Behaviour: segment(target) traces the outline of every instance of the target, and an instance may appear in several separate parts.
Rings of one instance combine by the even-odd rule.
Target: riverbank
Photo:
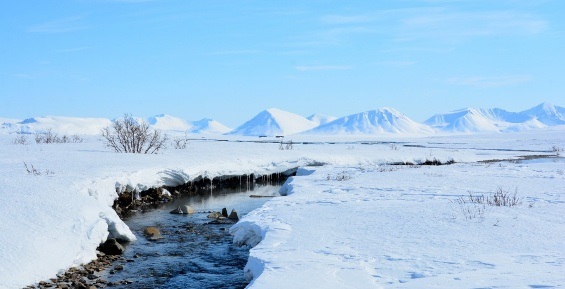
[[[274,199],[250,214],[230,229],[236,243],[251,245],[250,258],[245,268],[245,275],[251,283],[248,288],[415,288],[562,288],[565,283],[563,272],[565,265],[565,221],[562,216],[565,209],[565,158],[544,158],[511,162],[454,164],[447,166],[405,166],[323,167],[310,170],[288,181],[282,189],[288,196]]]
[[[0,271],[0,288],[19,288],[54,277],[63,270],[95,260],[97,246],[110,236],[125,240],[136,240],[135,236],[112,209],[115,200],[125,191],[136,192],[164,186],[174,186],[194,181],[200,176],[212,179],[218,176],[234,176],[250,174],[267,175],[285,171],[292,168],[314,165],[366,168],[394,162],[417,163],[435,159],[443,161],[470,162],[494,159],[506,159],[527,154],[551,154],[549,147],[563,143],[563,134],[549,130],[544,132],[477,136],[441,137],[405,139],[395,147],[388,143],[396,139],[376,138],[376,142],[333,143],[323,142],[295,145],[292,150],[280,150],[278,144],[204,141],[192,141],[186,150],[167,150],[158,155],[117,154],[106,150],[96,138],[86,138],[84,143],[66,144],[16,145],[11,142],[13,135],[0,135],[0,172],[3,176],[0,184],[3,201],[0,205],[0,220],[3,224],[4,233],[0,235],[0,267],[7,269]]]

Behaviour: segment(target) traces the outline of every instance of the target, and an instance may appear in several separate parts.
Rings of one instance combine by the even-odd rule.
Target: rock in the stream
[[[222,214],[219,212],[213,212],[209,214],[208,217],[208,218],[215,219],[222,217]]]
[[[103,253],[107,255],[119,255],[123,254],[124,250],[125,250],[123,246],[115,239],[111,238],[106,241],[106,242],[99,246],[98,250]]]
[[[150,240],[155,240],[162,239],[163,237],[157,227],[146,227],[144,231],[144,235]]]
[[[192,207],[185,205],[181,206],[179,206],[179,207],[175,209],[170,212],[172,214],[194,214],[195,212],[195,211]]]
[[[223,208],[221,213],[223,217],[224,216],[226,218],[228,218],[227,208]]]
[[[231,213],[229,214],[228,219],[235,220],[239,220],[239,218],[237,212],[236,213],[235,209],[232,209]]]

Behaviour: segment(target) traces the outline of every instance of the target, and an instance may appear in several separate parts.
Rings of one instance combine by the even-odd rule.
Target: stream
[[[269,197],[257,198],[249,196],[276,196],[280,186],[276,185],[256,185],[250,190],[242,190],[225,189],[197,195],[176,197],[173,201],[159,206],[158,208],[134,212],[124,220],[139,240],[127,245],[123,260],[115,262],[102,277],[109,282],[118,282],[126,280],[132,284],[115,286],[111,288],[245,288],[248,284],[243,276],[243,270],[249,255],[249,247],[238,247],[232,244],[233,237],[227,232],[233,224],[209,224],[208,214],[212,211],[220,211],[225,207],[230,212],[234,208],[240,217],[261,206],[270,199]],[[158,227],[164,239],[149,241],[143,234],[144,229],[150,226]],[[170,211],[182,205],[190,205],[197,213],[189,215],[170,214]]]

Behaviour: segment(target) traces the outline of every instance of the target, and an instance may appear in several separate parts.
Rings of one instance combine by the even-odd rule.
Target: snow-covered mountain
[[[423,122],[423,123],[439,130],[449,132],[477,132],[498,131],[502,128],[506,128],[504,121],[498,113],[493,110],[489,110],[470,108],[458,110],[449,113],[436,115]],[[506,111],[501,111],[499,112],[503,113]]]
[[[252,136],[269,136],[288,135],[302,132],[313,128],[317,126],[317,124],[299,115],[278,109],[272,108],[261,112],[257,115],[232,131],[228,134]]]
[[[111,120],[104,118],[84,118],[70,117],[48,116],[46,117],[36,117],[30,118],[17,122],[6,122],[2,124],[2,128],[9,133],[23,133],[27,134],[44,133],[50,130],[54,133],[69,135],[77,134],[92,135],[100,134],[101,129],[111,124]]]
[[[188,130],[188,132],[192,133],[196,133],[219,134],[223,134],[229,132],[231,129],[217,121],[212,119],[204,118],[204,119],[197,121],[195,121],[191,123],[192,127]]]
[[[433,129],[425,125],[415,122],[403,114],[392,108],[380,108],[382,109],[368,111],[343,117],[305,132],[311,134],[367,134],[390,133],[415,134],[422,134],[433,133]]]
[[[438,114],[424,121],[424,123],[438,130],[446,132],[462,132],[466,133],[473,132],[495,132],[518,131],[541,128],[556,125],[565,124],[565,109],[553,105],[549,103],[543,103],[531,109],[520,112],[510,112],[499,108],[487,109],[467,108],[443,114]]]
[[[147,123],[148,123],[151,128],[166,131],[186,131],[192,128],[192,125],[180,118],[164,114],[160,114],[155,116],[143,119]]]
[[[337,117],[324,115],[316,113],[306,118],[309,120],[317,124],[318,125],[323,125],[337,119]]]
[[[536,119],[540,122],[548,126],[560,125],[565,124],[565,108],[556,106],[550,103],[546,102],[532,108],[524,111],[519,114],[527,116],[531,119]]]

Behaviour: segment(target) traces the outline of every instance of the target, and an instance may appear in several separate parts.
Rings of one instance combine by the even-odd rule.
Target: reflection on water
[[[207,217],[209,211],[220,211],[224,207],[236,210],[240,217],[264,204],[270,198],[251,198],[249,195],[275,196],[281,186],[255,186],[253,191],[236,192],[232,190],[224,190],[196,196],[182,196],[156,209],[134,213],[124,221],[139,239],[127,246],[124,256],[126,260],[112,265],[104,279],[113,283],[125,280],[133,281],[130,285],[113,286],[115,288],[245,288],[247,284],[243,277],[243,270],[248,258],[248,248],[234,246],[228,231],[231,224],[206,224],[210,221]],[[154,226],[159,229],[164,238],[157,241],[148,241],[143,235],[143,230],[149,226]],[[189,205],[198,212],[192,215],[177,215],[168,213],[181,205]],[[120,269],[119,265],[123,265],[123,270],[115,270],[116,266]]]

